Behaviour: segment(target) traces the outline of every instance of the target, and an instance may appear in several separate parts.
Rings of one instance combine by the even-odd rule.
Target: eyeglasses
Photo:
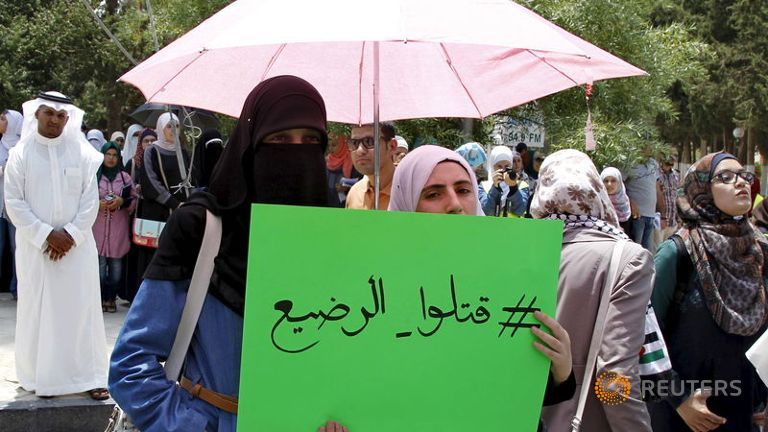
[[[365,149],[369,150],[374,148],[375,142],[374,137],[367,136],[369,137],[358,138],[360,139],[351,138],[347,140],[347,144],[349,151],[355,151],[362,144]]]
[[[724,170],[714,176],[713,180],[716,179],[720,182],[724,184],[736,184],[738,177],[740,177],[745,180],[748,184],[752,185],[756,177],[754,173],[747,171],[743,171],[735,172],[728,170]]]

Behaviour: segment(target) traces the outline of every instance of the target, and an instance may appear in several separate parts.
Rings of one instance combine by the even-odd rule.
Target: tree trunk
[[[462,119],[462,134],[466,140],[466,141],[470,141],[473,140],[473,132],[474,120],[470,118],[466,118]]]

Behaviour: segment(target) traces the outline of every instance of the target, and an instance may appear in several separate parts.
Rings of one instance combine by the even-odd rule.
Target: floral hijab
[[[746,217],[731,217],[716,207],[711,191],[711,180],[717,166],[721,161],[736,158],[728,153],[713,153],[705,156],[694,164],[686,173],[682,190],[677,199],[677,208],[684,225],[676,234],[682,239],[698,275],[706,303],[715,321],[727,333],[745,336],[755,335],[765,324],[768,311],[764,282],[766,273],[764,257],[768,249],[768,243],[763,235],[758,232]]]
[[[619,227],[618,218],[601,178],[590,158],[585,154],[576,150],[569,149],[558,151],[547,157],[541,166],[537,191],[533,198],[530,211],[534,218],[546,218],[565,220],[566,228],[589,228],[612,234],[618,238],[626,239],[626,236]]]

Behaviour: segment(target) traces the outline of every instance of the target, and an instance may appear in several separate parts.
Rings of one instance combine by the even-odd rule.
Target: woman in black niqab
[[[243,110],[230,140],[214,169],[207,192],[198,192],[192,196],[185,206],[174,213],[166,226],[157,252],[145,275],[148,279],[179,280],[191,278],[205,225],[205,208],[222,217],[223,231],[221,247],[215,263],[210,292],[236,313],[242,316],[244,307],[245,283],[251,203],[317,206],[327,206],[326,175],[324,154],[327,144],[326,111],[322,97],[312,85],[302,79],[291,76],[278,76],[260,83],[246,99]],[[307,129],[315,132],[320,136],[319,144],[270,144],[263,141],[272,134],[291,129]]]
[[[319,93],[306,81],[290,76],[279,76],[261,83],[249,94],[229,145],[224,150],[212,175],[209,192],[197,192],[170,217],[160,239],[159,248],[145,274],[145,279],[125,320],[112,355],[109,377],[110,393],[140,430],[216,430],[220,432],[235,432],[237,417],[230,401],[238,397],[251,203],[323,206],[327,203],[324,152],[327,140],[325,107]],[[184,302],[200,247],[205,225],[207,209],[222,220],[222,237],[206,299],[185,359],[181,386],[167,379],[161,363],[169,356],[184,308]],[[202,399],[202,394],[219,393],[219,398]],[[196,391],[198,384],[205,390]]]

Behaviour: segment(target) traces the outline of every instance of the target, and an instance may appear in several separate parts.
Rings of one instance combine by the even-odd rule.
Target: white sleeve
[[[25,199],[25,186],[26,180],[24,166],[21,155],[22,148],[16,148],[11,151],[5,170],[4,180],[5,204],[7,213],[20,235],[25,238],[36,247],[43,251],[46,244],[48,235],[53,231],[53,227],[39,219]]]
[[[88,235],[92,235],[92,227],[98,215],[99,205],[99,201],[98,182],[96,176],[98,165],[94,170],[93,166],[95,162],[89,161],[85,176],[83,177],[82,190],[80,197],[78,211],[74,219],[63,227],[71,235],[77,247],[86,240]]]

